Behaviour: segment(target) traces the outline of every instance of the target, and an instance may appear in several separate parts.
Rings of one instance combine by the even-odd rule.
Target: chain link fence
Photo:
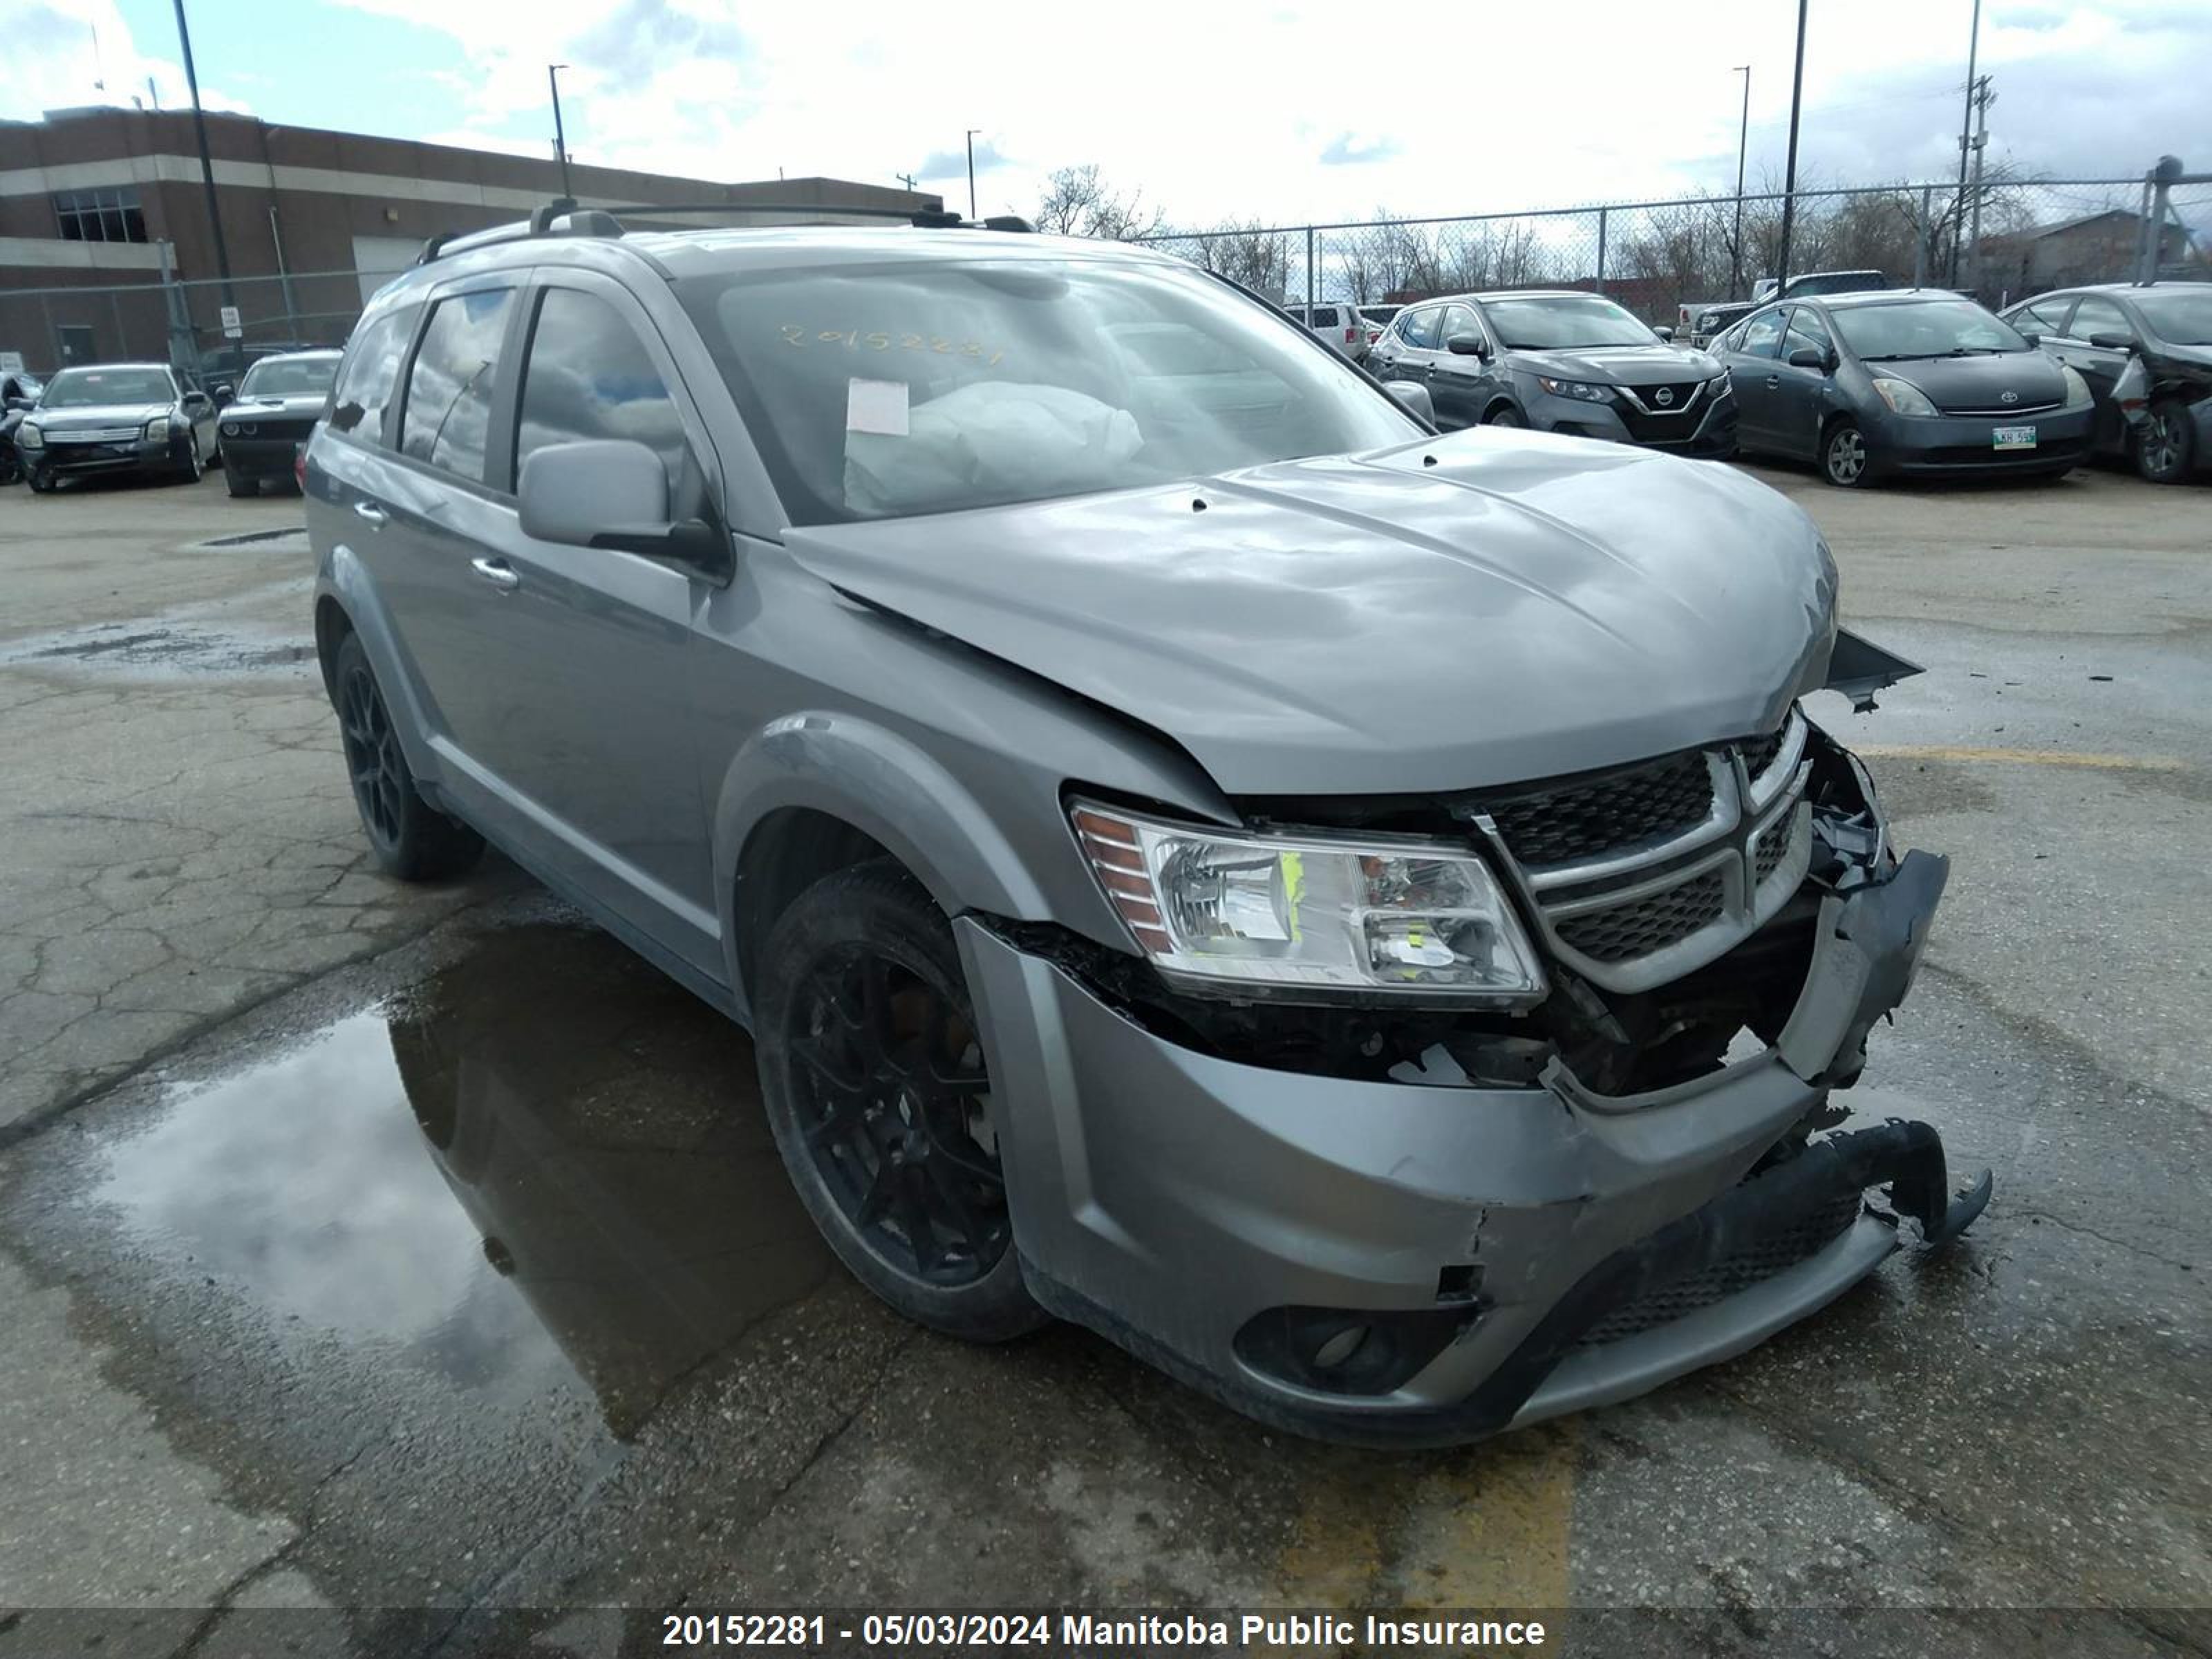
[[[1784,196],[1765,192],[1441,218],[1283,227],[1234,226],[1139,238],[1285,302],[1384,304],[1492,288],[1559,287],[1603,292],[1650,322],[1675,323],[1680,307],[1752,297],[1756,283],[1780,267]],[[1923,284],[1967,289],[1994,307],[2059,286],[2136,278],[2147,252],[2146,183],[2141,178],[1994,182],[1968,195],[1962,235],[1960,194],[1954,183],[1798,191],[1791,215],[1790,271],[1879,270],[1891,285]],[[2154,256],[2161,277],[2212,279],[2212,184],[2190,183],[2173,187]]]
[[[1752,296],[1755,283],[1780,264],[1784,197],[1766,192],[1438,218],[1285,227],[1236,226],[1139,238],[1284,301],[1382,304],[1485,289],[1546,286],[1601,291],[1652,323],[1676,324],[1682,308]],[[2154,252],[2148,248],[2149,195],[2142,178],[1989,183],[1968,206],[1963,237],[1955,184],[1799,191],[1791,219],[1790,270],[1879,270],[1890,283],[1967,288],[1994,307],[2057,287],[2136,277],[2150,255],[2162,276],[2212,280],[2212,181],[2174,185]],[[252,357],[280,349],[343,344],[368,298],[397,271],[349,270],[182,282],[154,272],[138,280],[0,290],[0,352],[18,352],[34,373],[99,360],[167,360],[209,381],[240,373]],[[225,326],[226,306],[237,312],[235,331]]]

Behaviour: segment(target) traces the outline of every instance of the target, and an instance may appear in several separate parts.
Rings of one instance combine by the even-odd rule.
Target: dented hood
[[[1231,794],[1408,793],[1477,787],[1578,771],[1772,728],[1793,696],[1821,684],[1834,639],[1835,568],[1808,519],[1777,493],[1724,467],[1547,434],[1485,428],[1383,452],[1279,463],[1184,484],[909,519],[792,530],[787,545],[800,564],[854,597],[963,641],[1171,736]]]

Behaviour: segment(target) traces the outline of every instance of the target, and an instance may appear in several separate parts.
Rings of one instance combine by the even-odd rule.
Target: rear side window
[[[1442,311],[1432,308],[1406,314],[1400,320],[1401,335],[1410,345],[1424,349],[1435,349],[1439,343]]]
[[[2069,337],[2085,342],[2100,333],[2133,336],[2133,331],[2118,306],[2111,301],[2096,295],[2087,295],[2081,299],[2070,321]]]
[[[526,456],[550,444],[585,440],[629,440],[643,443],[661,455],[669,474],[672,499],[685,480],[690,449],[678,411],[643,343],[628,322],[602,298],[557,287],[545,291],[533,331],[522,381],[515,461],[517,478]]]
[[[1337,307],[1316,307],[1312,309],[1310,320],[1312,326],[1318,328],[1334,328],[1338,325],[1339,319]]]
[[[381,440],[385,411],[396,382],[399,366],[418,313],[411,307],[387,313],[358,332],[349,345],[336,379],[329,425],[339,432],[355,432],[373,443]]]
[[[404,403],[400,447],[404,453],[471,481],[483,482],[498,354],[514,295],[511,289],[461,294],[439,301],[433,310],[410,374]]]

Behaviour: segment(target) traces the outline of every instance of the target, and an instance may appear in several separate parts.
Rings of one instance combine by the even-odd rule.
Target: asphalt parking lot
[[[1687,1651],[1900,1651],[1876,1608],[1941,1608],[1948,1652],[2212,1655],[2212,1297],[2207,1295],[2212,814],[2212,494],[2089,471],[2057,484],[1848,493],[1756,468],[1815,514],[1839,558],[1849,617],[1929,671],[1857,717],[1832,697],[1813,711],[1869,756],[1903,842],[1954,855],[1951,888],[1917,993],[1877,1044],[1857,1107],[1934,1121],[1960,1164],[1996,1169],[1997,1200],[1961,1248],[1925,1261],[1902,1255],[1830,1310],[1741,1359],[1632,1403],[1452,1453],[1385,1455],[1272,1437],[1073,1329],[979,1352],[904,1327],[835,1271],[787,1188],[757,1108],[746,1039],[496,860],[464,884],[405,890],[373,872],[360,843],[307,635],[310,559],[294,500],[229,501],[221,482],[0,495],[0,1608],[133,1608],[131,1652],[259,1652],[258,1609],[436,1607],[429,1634],[465,1652],[486,1610],[538,1606],[1241,1604],[1675,1609]],[[363,1613],[287,1623],[303,1652],[368,1644]],[[60,1614],[0,1618],[0,1654],[55,1650]],[[538,1650],[603,1652],[618,1625],[568,1614]],[[2003,1625],[1984,1609],[2095,1609]]]

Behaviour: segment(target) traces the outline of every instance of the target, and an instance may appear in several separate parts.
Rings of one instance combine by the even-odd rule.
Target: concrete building
[[[2128,209],[2112,208],[1982,240],[1979,258],[1984,296],[1998,295],[2002,303],[2063,287],[2130,279],[2136,275],[2144,228],[2143,216]],[[2183,225],[2169,222],[2159,227],[2158,258],[2161,277],[2197,276],[2203,270],[2203,255]]]
[[[232,276],[227,298],[220,276],[191,112],[97,108],[52,112],[38,123],[0,122],[0,352],[19,354],[33,372],[106,358],[170,358],[185,363],[238,346],[338,343],[380,281],[410,264],[428,236],[514,221],[562,193],[561,167],[550,151],[542,159],[273,125],[249,117],[210,112],[206,118],[219,214]],[[939,196],[823,177],[724,184],[571,163],[570,190],[583,206],[715,204],[720,223],[836,217],[840,209],[941,210]],[[221,312],[226,303],[240,312],[239,334],[226,340]]]

